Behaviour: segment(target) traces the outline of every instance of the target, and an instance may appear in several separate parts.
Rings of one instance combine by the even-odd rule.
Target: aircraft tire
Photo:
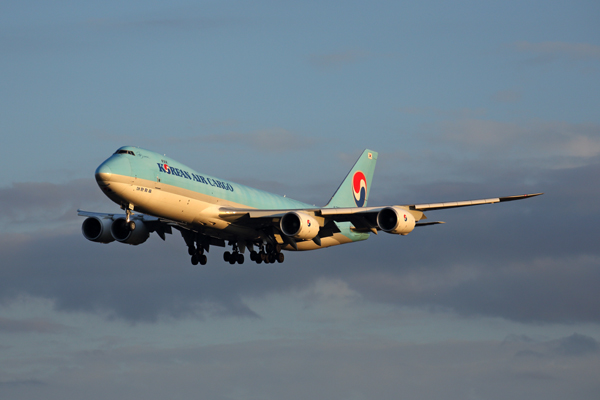
[[[279,263],[283,263],[284,262],[284,258],[285,258],[283,253],[277,253],[277,260]]]
[[[254,261],[258,264],[261,264],[263,262],[262,258],[258,257],[256,257]]]
[[[192,247],[188,247],[188,254],[191,256],[195,254],[196,252],[196,250]]]
[[[230,255],[229,260],[228,262],[232,265],[236,263],[237,259],[237,253],[235,252]]]
[[[195,254],[191,256],[191,261],[192,265],[197,265],[198,263],[198,258],[196,254]]]
[[[270,264],[271,263],[275,263],[276,258],[274,253],[270,253],[268,256]]]
[[[231,253],[229,251],[225,251],[223,254],[223,258],[226,262],[230,261],[230,259]]]
[[[207,261],[207,256],[203,254],[198,257],[199,259],[199,263],[202,265],[206,265]]]
[[[250,260],[252,261],[256,261],[258,257],[258,253],[256,251],[252,251],[250,254]]]
[[[237,254],[237,260],[236,260],[238,264],[243,264],[244,262],[244,255],[242,254]]]

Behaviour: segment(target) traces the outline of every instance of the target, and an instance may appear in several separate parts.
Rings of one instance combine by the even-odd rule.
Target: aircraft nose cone
[[[108,185],[109,182],[112,174],[112,171],[106,162],[105,162],[98,167],[95,172],[95,177],[99,185]]]

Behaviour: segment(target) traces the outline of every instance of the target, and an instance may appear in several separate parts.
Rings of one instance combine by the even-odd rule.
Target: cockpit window
[[[134,152],[129,150],[117,150],[115,154],[127,154],[135,156]]]

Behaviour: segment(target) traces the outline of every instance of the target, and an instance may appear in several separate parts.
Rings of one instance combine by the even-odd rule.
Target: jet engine
[[[111,233],[111,226],[113,221],[109,218],[103,218],[96,216],[92,216],[85,219],[82,225],[82,232],[85,238],[91,241],[96,242],[105,243],[109,243],[115,240]]]
[[[406,235],[414,229],[416,221],[413,215],[407,210],[400,207],[391,206],[393,207],[386,207],[379,212],[377,216],[377,222],[380,228],[385,232],[395,234]]]
[[[316,219],[311,216],[301,212],[292,211],[284,214],[280,221],[280,230],[287,236],[302,240],[309,240],[314,238],[319,234],[320,227]]]
[[[119,242],[133,245],[137,245],[145,242],[149,236],[149,231],[146,225],[140,220],[133,220],[128,223],[125,218],[121,217],[116,219],[111,226],[110,231],[113,237]]]

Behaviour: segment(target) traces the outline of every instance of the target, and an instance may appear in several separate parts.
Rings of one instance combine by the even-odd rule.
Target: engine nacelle
[[[292,211],[284,214],[280,221],[280,230],[287,236],[295,238],[295,239],[308,240],[315,238],[319,234],[320,227],[316,219],[311,216],[301,212]]]
[[[91,241],[96,242],[105,243],[109,243],[115,240],[111,233],[111,226],[113,221],[109,218],[103,218],[96,216],[92,216],[85,219],[82,225],[82,233],[85,238]]]
[[[379,212],[377,216],[377,222],[380,228],[385,232],[395,234],[406,235],[414,229],[416,222],[414,217],[408,210],[398,207],[386,207]]]
[[[110,229],[112,235],[118,242],[136,245],[143,243],[149,238],[149,231],[146,225],[140,220],[132,220],[135,225],[134,230],[130,229],[130,224],[127,223],[126,218],[121,217],[116,219],[113,223]]]

